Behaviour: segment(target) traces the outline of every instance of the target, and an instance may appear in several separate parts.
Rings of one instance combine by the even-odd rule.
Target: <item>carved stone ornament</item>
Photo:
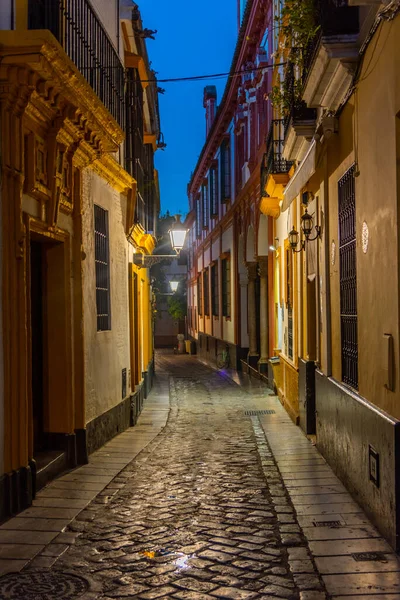
[[[31,132],[25,136],[25,171],[24,192],[40,200],[44,200],[48,199],[51,193],[49,187],[48,162],[48,151],[44,140],[33,132]]]

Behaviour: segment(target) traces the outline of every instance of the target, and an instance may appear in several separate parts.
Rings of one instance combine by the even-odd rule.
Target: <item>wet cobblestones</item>
[[[54,569],[80,571],[102,587],[104,599],[125,598],[151,599],[166,598],[201,600],[220,598],[235,599],[258,599],[279,598],[319,600],[325,597],[276,465],[257,417],[244,417],[244,408],[252,408],[250,396],[211,370],[200,365],[186,377],[174,376],[171,380],[171,412],[167,427],[71,524],[69,531],[79,533],[75,544],[57,560]]]

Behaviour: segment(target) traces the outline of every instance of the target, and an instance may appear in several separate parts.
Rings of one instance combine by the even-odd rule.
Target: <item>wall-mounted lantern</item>
[[[300,243],[300,247],[297,251],[297,247],[299,242],[299,233],[293,226],[291,231],[288,233],[289,243],[291,247],[294,252],[300,252],[305,249],[306,242],[315,241],[321,234],[321,228],[318,224],[314,226],[313,218],[308,212],[307,208],[305,208],[305,212],[301,217],[301,231],[305,239],[302,239]],[[310,237],[314,228],[316,233],[315,237]]]
[[[180,215],[175,215],[175,221],[172,225],[169,231],[171,243],[171,246],[178,256],[184,246],[187,232],[188,231],[181,222]],[[140,253],[136,253],[133,258],[134,264],[140,268],[148,268],[166,259],[171,260],[174,255],[145,255]]]

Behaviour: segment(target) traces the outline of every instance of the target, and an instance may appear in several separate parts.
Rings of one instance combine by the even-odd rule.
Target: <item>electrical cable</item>
[[[289,63],[287,61],[283,62],[265,65],[261,67],[255,67],[250,69],[246,69],[238,71],[232,73],[228,72],[184,77],[174,78],[158,79],[156,78],[144,80],[140,80],[141,83],[170,83],[190,81],[195,81],[207,79],[230,78],[241,76],[247,73],[252,73],[256,71],[263,71],[267,69],[274,68],[287,65]]]

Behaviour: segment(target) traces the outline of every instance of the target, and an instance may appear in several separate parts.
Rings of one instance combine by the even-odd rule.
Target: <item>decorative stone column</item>
[[[249,341],[248,364],[257,369],[258,354],[257,349],[257,327],[256,310],[255,283],[257,276],[257,262],[247,263],[248,279],[248,325]]]
[[[259,260],[260,290],[260,350],[261,356],[258,364],[260,373],[267,374],[268,370],[269,346],[269,325],[268,302],[268,258],[264,257]]]

